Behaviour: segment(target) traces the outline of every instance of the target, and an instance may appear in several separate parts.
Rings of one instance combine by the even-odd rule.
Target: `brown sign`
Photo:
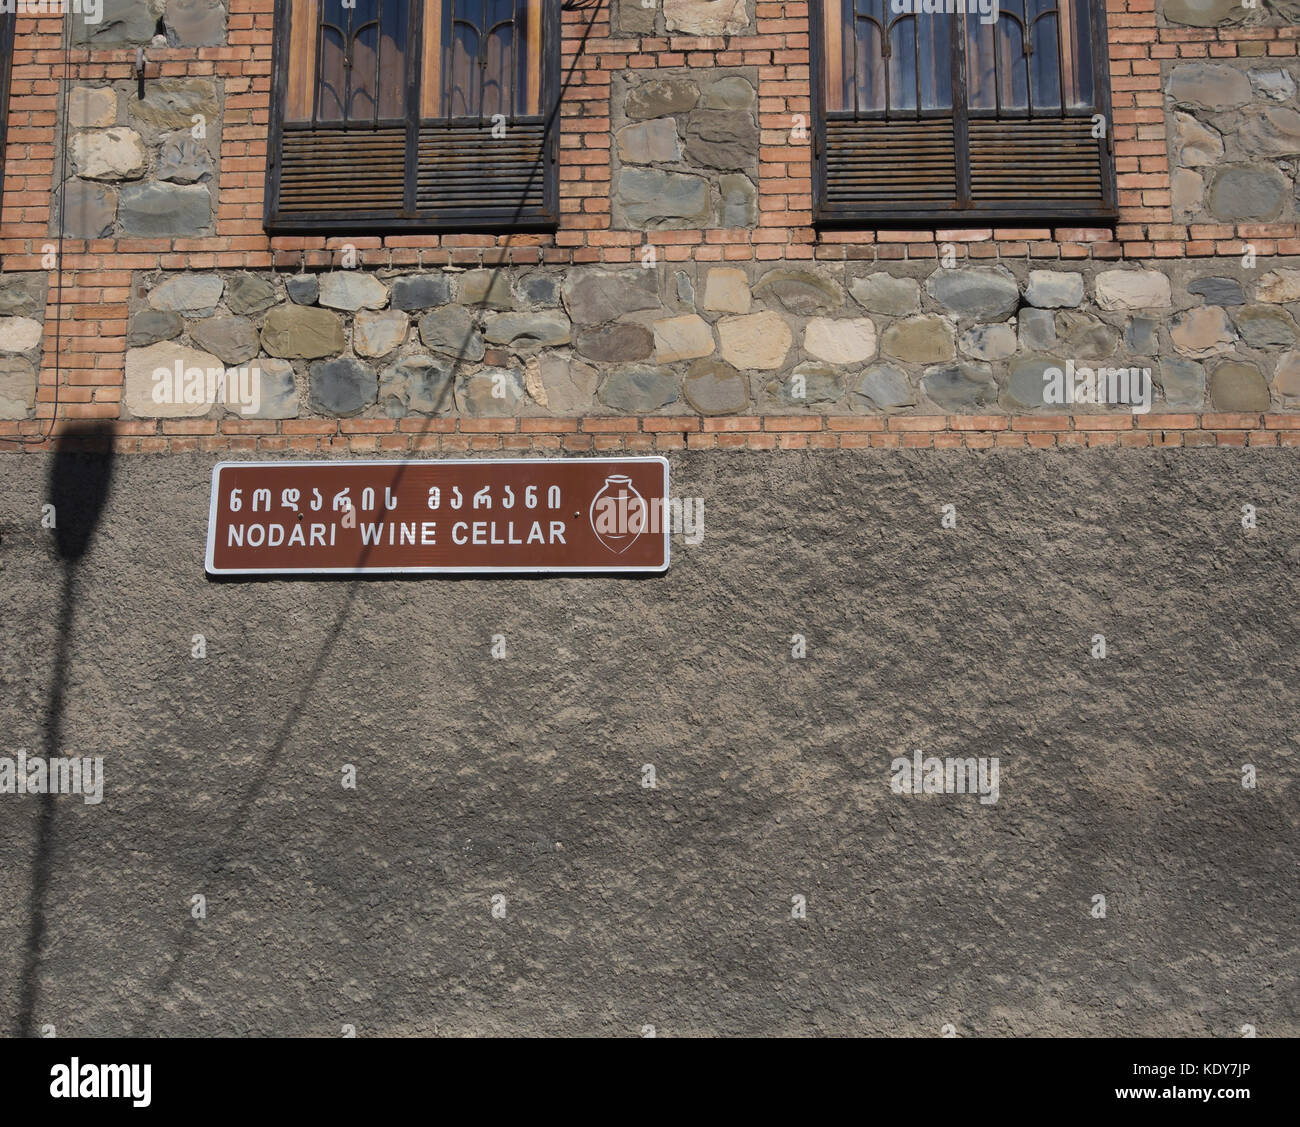
[[[213,470],[205,570],[212,575],[315,574],[663,572],[669,564],[668,464],[662,457],[613,459],[548,459],[423,461],[224,462]]]

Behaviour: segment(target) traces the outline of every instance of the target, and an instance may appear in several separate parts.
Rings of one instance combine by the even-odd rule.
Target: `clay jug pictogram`
[[[596,537],[606,548],[617,554],[625,552],[647,527],[648,511],[645,500],[632,484],[629,476],[613,475],[606,478],[605,484],[592,500],[589,512],[589,518]]]

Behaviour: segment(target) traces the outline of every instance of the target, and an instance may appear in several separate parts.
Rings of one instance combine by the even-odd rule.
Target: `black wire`
[[[57,421],[59,401],[63,275],[63,256],[67,181],[68,125],[70,116],[69,83],[71,20],[63,20],[62,24],[64,61],[62,86],[63,116],[61,139],[60,174],[58,194],[57,247],[56,269],[57,273],[55,305],[56,325],[54,356],[55,391],[49,432],[36,437],[16,436],[16,441],[22,444],[35,445],[46,442],[52,434]],[[37,402],[39,403],[39,378],[37,384]],[[15,12],[10,18],[17,20]]]

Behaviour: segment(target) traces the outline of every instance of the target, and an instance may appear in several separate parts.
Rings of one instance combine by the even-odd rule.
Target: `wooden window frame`
[[[558,160],[561,26],[559,0],[542,0],[541,50],[535,66],[539,75],[540,115],[508,117],[538,140],[538,158],[529,165],[529,183],[538,202],[528,207],[510,198],[506,203],[488,198],[461,206],[421,206],[421,180],[432,166],[422,148],[454,152],[468,130],[484,127],[481,119],[430,117],[423,115],[422,69],[428,52],[424,32],[425,0],[411,0],[410,44],[406,54],[404,115],[393,128],[405,129],[403,178],[404,198],[402,209],[363,213],[342,210],[291,213],[280,207],[285,134],[309,132],[298,125],[285,123],[290,65],[288,39],[290,0],[275,0],[270,114],[263,225],[268,234],[427,232],[432,233],[547,232],[558,226]],[[320,123],[319,127],[337,131],[374,132],[375,126],[369,123]],[[448,0],[443,0],[438,12],[448,12]]]
[[[816,227],[864,229],[988,227],[994,225],[1054,226],[1058,224],[1112,226],[1118,221],[1112,104],[1105,0],[1086,0],[1090,18],[1094,104],[1086,111],[1065,112],[1058,120],[1087,120],[1100,113],[1108,124],[1099,148],[1100,202],[1091,205],[1022,201],[985,204],[971,202],[971,172],[970,123],[993,120],[1000,124],[1028,120],[1025,116],[1009,115],[999,118],[984,111],[972,113],[967,106],[965,36],[951,36],[953,109],[940,111],[916,110],[828,113],[825,88],[826,62],[824,48],[828,7],[842,12],[844,0],[815,0],[810,5],[811,88],[813,113],[813,222]],[[828,119],[887,125],[902,122],[951,121],[956,181],[956,203],[918,208],[903,206],[855,206],[832,203],[828,198]]]

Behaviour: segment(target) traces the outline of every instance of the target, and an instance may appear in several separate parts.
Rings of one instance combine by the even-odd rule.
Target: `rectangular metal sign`
[[[333,574],[663,572],[669,565],[668,463],[661,457],[638,458],[498,459],[415,461],[222,462],[213,469],[205,569],[212,575]]]

